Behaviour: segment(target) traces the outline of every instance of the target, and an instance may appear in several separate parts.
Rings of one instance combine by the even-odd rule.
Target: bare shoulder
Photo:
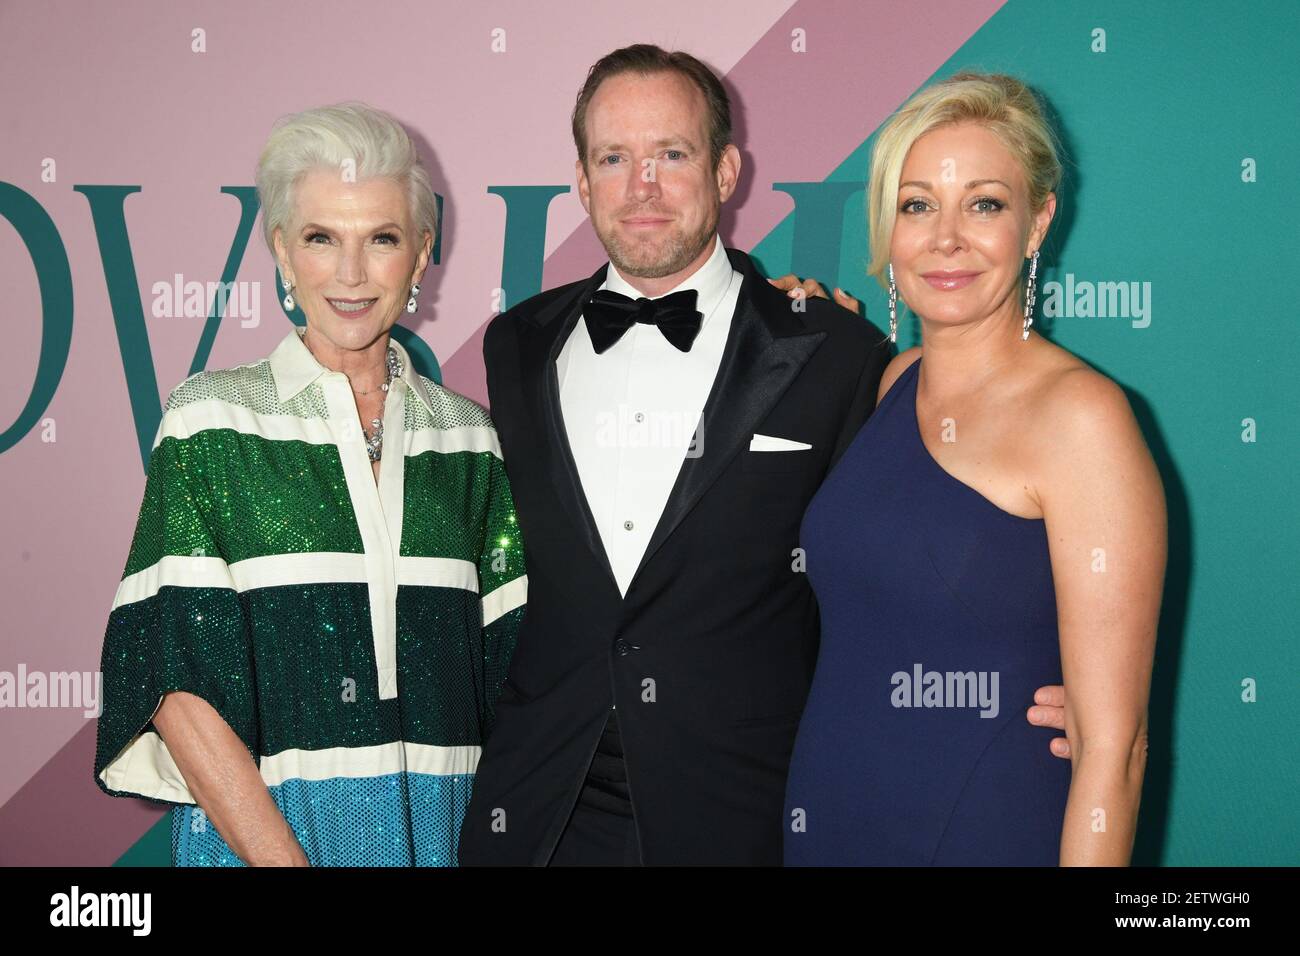
[[[1092,443],[1110,438],[1137,437],[1140,441],[1140,433],[1128,399],[1122,387],[1111,379],[1071,355],[1068,361],[1063,361],[1044,371],[1037,388],[1036,414],[1041,423],[1062,439]]]
[[[1113,481],[1134,480],[1138,474],[1154,475],[1154,463],[1124,389],[1119,384],[1062,349],[1057,356],[1050,356],[1037,376],[1028,405],[1029,418],[1039,439],[1032,446],[1040,450],[1039,474],[1059,485],[1072,487],[1097,480],[1102,475]]]
[[[917,360],[921,357],[922,348],[917,346],[905,350],[893,358],[886,367],[882,375],[878,391],[877,402],[881,400],[901,374]]]
[[[1022,420],[1033,440],[1022,443],[1028,457],[1024,464],[1032,484],[1032,493],[1042,509],[1054,548],[1095,548],[1099,542],[1136,549],[1128,553],[1144,555],[1137,563],[1148,570],[1163,568],[1166,507],[1162,478],[1122,386],[1061,349],[1061,358],[1051,356],[1040,366],[1026,397]]]

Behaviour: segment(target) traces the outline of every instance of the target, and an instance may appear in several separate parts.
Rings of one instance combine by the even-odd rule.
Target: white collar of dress
[[[278,398],[283,402],[288,402],[329,370],[320,363],[302,341],[302,330],[295,328],[290,331],[271,354],[269,360]],[[402,365],[402,371],[398,379],[423,402],[432,414],[436,414],[437,408],[422,379],[414,370],[408,352],[395,338],[390,337],[389,344],[397,353]]]

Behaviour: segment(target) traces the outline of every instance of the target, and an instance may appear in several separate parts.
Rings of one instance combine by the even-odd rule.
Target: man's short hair
[[[732,142],[732,124],[729,98],[721,81],[711,69],[691,54],[680,51],[667,51],[653,44],[636,44],[613,51],[603,57],[590,68],[585,82],[578,95],[572,115],[572,132],[580,161],[586,166],[588,145],[585,124],[588,106],[596,91],[604,80],[620,74],[632,72],[647,75],[674,71],[688,80],[703,94],[708,110],[708,135],[712,164],[715,169],[726,146]]]

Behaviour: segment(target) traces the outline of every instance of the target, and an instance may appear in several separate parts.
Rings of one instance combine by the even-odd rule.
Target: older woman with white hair
[[[393,118],[358,103],[299,112],[277,124],[262,154],[256,176],[267,242],[284,277],[286,306],[300,305],[307,325],[289,332],[269,356],[235,368],[198,373],[172,391],[151,456],[142,510],[109,622],[103,650],[104,700],[94,772],[104,792],[172,803],[173,856],[178,865],[455,865],[458,833],[523,609],[526,587],[521,546],[495,429],[481,407],[418,374],[390,332],[403,311],[414,312],[437,226],[435,197],[409,136]]]

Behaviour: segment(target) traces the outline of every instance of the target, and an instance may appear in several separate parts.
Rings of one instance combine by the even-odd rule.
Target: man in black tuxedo
[[[640,45],[613,52],[593,66],[573,114],[579,195],[612,261],[587,279],[536,295],[493,320],[483,341],[490,402],[516,504],[529,577],[527,610],[478,769],[459,844],[460,864],[781,864],[784,788],[791,750],[812,677],[818,644],[819,612],[797,548],[804,507],[872,410],[890,349],[880,332],[844,307],[797,290],[793,300],[759,273],[744,252],[723,248],[716,234],[720,208],[734,190],[742,163],[731,137],[728,97],[714,74],[692,56]]]

